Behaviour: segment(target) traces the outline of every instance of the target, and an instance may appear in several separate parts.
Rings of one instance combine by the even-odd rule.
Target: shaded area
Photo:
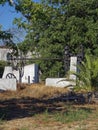
[[[49,101],[49,102],[46,100],[40,100],[32,98],[27,97],[25,98],[17,99],[13,99],[5,101],[0,101],[0,117],[4,119],[9,120],[16,118],[30,117],[36,114],[44,112],[47,109],[51,109],[49,110],[53,111],[58,107],[60,106],[58,105],[57,105],[54,103]]]
[[[1,101],[0,102],[0,119],[5,120],[10,120],[20,118],[29,117],[33,117],[33,115],[37,114],[42,113],[47,110],[49,111],[47,112],[54,112],[63,111],[67,112],[68,111],[65,107],[64,109],[64,105],[72,105],[76,104],[75,105],[87,103],[85,101],[85,97],[83,95],[79,94],[70,93],[65,95],[64,94],[59,96],[53,97],[49,99],[39,99],[27,97],[23,98],[16,99],[12,99]],[[85,108],[86,111],[90,111],[90,109]]]

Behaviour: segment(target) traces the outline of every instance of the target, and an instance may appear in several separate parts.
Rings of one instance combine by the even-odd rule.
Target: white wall
[[[77,57],[75,56],[71,57],[70,58],[70,72],[75,72],[76,74],[77,70]],[[72,80],[76,80],[76,75],[72,74],[71,73],[69,78]]]
[[[4,48],[0,48],[0,60],[7,61],[7,54],[12,51],[8,50],[10,49]]]
[[[16,79],[0,79],[0,91],[5,90],[13,90],[13,91],[17,90]]]
[[[28,80],[30,76],[30,83],[38,83],[39,82],[39,78],[38,67],[36,64],[32,64],[30,65],[26,65],[24,68],[24,74],[22,78],[22,82],[24,83],[28,83]]]
[[[22,83],[29,83],[27,82],[32,83],[38,83],[39,81],[39,75],[38,71],[39,73],[38,67],[39,66],[35,64],[32,64],[24,66],[23,72]],[[17,79],[18,82],[19,80],[19,70],[13,70],[11,66],[6,66],[4,70],[4,72],[2,78],[6,78],[6,75],[9,73],[11,73],[15,75]]]
[[[58,87],[62,87],[75,86],[76,84],[76,75],[72,74],[70,74],[69,79],[69,80],[66,78],[46,78],[45,85],[48,86]],[[70,71],[73,72],[77,72],[77,57],[70,57]],[[70,81],[73,80],[75,81]]]

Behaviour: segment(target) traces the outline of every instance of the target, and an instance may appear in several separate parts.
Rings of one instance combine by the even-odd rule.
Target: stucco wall
[[[32,83],[38,83],[39,81],[39,75],[38,71],[39,73],[38,69],[38,65],[36,64],[32,64],[24,66],[23,71],[23,77],[21,79],[23,84],[24,83],[29,83],[27,82]],[[6,79],[6,75],[10,73],[15,75],[16,78],[19,83],[19,70],[13,70],[11,66],[5,66],[4,72],[2,78],[5,79]]]
[[[0,48],[0,60],[7,61],[7,54],[11,51],[9,49],[5,48]]]

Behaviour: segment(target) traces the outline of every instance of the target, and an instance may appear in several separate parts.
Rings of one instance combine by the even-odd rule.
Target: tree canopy
[[[88,51],[92,54],[97,56],[98,54],[98,4],[98,0],[41,0],[40,3],[35,3],[34,1],[30,0],[16,0],[15,3],[15,10],[21,12],[22,16],[21,18],[17,19],[14,20],[14,24],[15,24],[20,28],[24,28],[26,31],[26,35],[25,39],[21,45],[20,46],[22,50],[26,53],[28,50],[32,51],[32,55],[37,54],[34,56],[45,58],[58,58],[62,59],[58,61],[56,60],[50,60],[45,61],[39,60],[38,62],[43,75],[42,76],[43,80],[47,77],[52,76],[57,77],[58,73],[59,73],[64,76],[65,72],[64,67],[64,48],[68,45],[70,49],[70,53],[73,55],[77,55],[78,52],[79,54],[79,46],[83,45],[84,52]]]

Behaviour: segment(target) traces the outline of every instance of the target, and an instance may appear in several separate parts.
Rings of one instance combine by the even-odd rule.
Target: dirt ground
[[[98,130],[98,103],[96,102],[92,104],[72,104],[72,107],[75,108],[77,107],[78,108],[88,109],[92,111],[92,113],[90,117],[84,120],[80,121],[75,121],[66,123],[62,123],[62,122],[49,119],[48,120],[46,115],[45,117],[45,111],[48,110],[49,110],[50,113],[57,111],[58,112],[63,112],[68,106],[67,102],[61,100],[59,101],[53,100],[49,100],[50,98],[55,97],[59,95],[67,93],[69,91],[65,88],[57,88],[47,87],[42,84],[38,84],[28,85],[24,84],[20,85],[20,84],[16,87],[18,88],[17,91],[11,92],[13,91],[0,92],[0,130]],[[44,112],[44,117],[43,115]]]

